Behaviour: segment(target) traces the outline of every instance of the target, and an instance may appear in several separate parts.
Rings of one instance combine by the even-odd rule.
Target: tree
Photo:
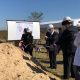
[[[43,18],[43,13],[42,12],[38,12],[34,11],[36,12],[31,12],[31,14],[28,18],[28,21],[39,21],[40,22]]]

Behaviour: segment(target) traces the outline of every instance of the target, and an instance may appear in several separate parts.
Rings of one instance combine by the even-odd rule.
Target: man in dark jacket
[[[57,44],[58,38],[58,34],[55,30],[54,26],[51,24],[49,25],[50,29],[49,36],[46,36],[47,42],[48,40],[49,48],[49,54],[50,62],[50,66],[52,69],[56,69],[56,59],[57,47],[56,42]]]
[[[68,79],[70,74],[71,71],[71,77],[75,77],[73,70],[73,61],[76,49],[76,47],[74,45],[74,40],[76,36],[77,31],[78,31],[76,26],[74,26],[72,25],[72,21],[70,17],[65,17],[62,23],[63,26],[65,26],[65,30],[63,32],[59,41],[60,43],[61,48],[63,52],[63,62],[64,66],[63,64],[64,68],[64,79]]]
[[[27,52],[32,56],[34,55],[32,53],[33,49],[33,44],[32,46],[33,41],[33,37],[30,30],[28,30],[30,29],[26,30],[26,27],[24,30],[24,34],[22,36],[21,40],[23,41],[24,47],[24,51]]]

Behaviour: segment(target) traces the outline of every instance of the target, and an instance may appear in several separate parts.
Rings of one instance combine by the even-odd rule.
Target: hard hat
[[[24,28],[24,32],[27,32],[28,30],[28,28]]]
[[[55,27],[51,24],[49,24],[49,29],[53,28]]]
[[[62,25],[69,24],[73,22],[71,18],[68,16],[66,18],[65,16],[62,22]]]
[[[80,23],[77,23],[77,27],[80,27]]]
[[[64,17],[63,21],[72,21],[71,17],[67,16],[68,17]]]
[[[29,27],[27,32],[32,32],[32,31]]]

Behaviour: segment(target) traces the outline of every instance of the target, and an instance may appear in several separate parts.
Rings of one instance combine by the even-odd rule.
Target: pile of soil
[[[44,72],[38,64],[35,64],[36,60],[33,61],[32,59],[28,59],[31,57],[27,55],[26,57],[24,54],[24,52],[17,47],[14,46],[14,45],[7,43],[3,43],[1,44],[0,45],[0,80],[51,80],[49,75],[45,73],[45,70]]]

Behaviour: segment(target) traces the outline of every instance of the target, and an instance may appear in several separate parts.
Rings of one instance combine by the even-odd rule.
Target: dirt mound
[[[18,48],[14,46],[11,44],[6,43],[2,43],[1,45],[0,43],[0,80],[50,80],[50,79],[47,74],[46,74],[39,68],[38,67],[35,63],[30,60],[26,60],[22,58],[25,58],[22,56],[24,56],[22,51]],[[27,56],[26,59],[28,58]]]

